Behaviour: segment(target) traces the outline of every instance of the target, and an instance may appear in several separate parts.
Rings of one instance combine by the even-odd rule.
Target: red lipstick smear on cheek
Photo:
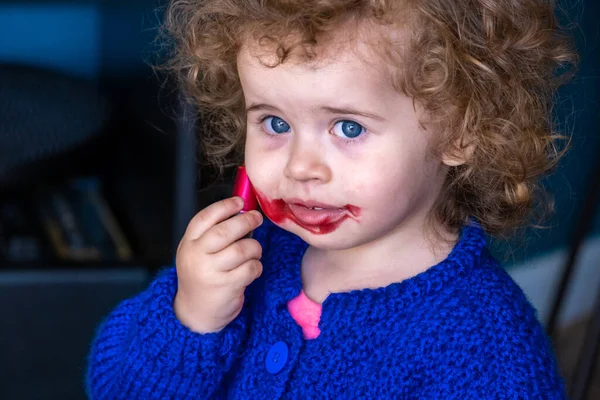
[[[284,201],[280,199],[276,200],[269,200],[266,196],[255,189],[255,193],[262,210],[270,220],[277,224],[282,224],[287,220],[294,223],[299,226],[312,233],[320,235],[330,233],[334,231],[340,226],[342,222],[349,218],[349,215],[346,215],[333,221],[326,220],[322,223],[317,225],[308,225],[298,220]],[[359,207],[351,205],[347,205],[346,208],[354,217],[359,217],[361,213],[361,209]]]
[[[282,200],[271,200],[255,189],[255,193],[262,210],[267,216],[270,219],[275,223],[279,224],[284,222],[290,214],[293,218],[288,208],[286,203]]]
[[[347,205],[345,206],[354,217],[360,217],[362,211],[360,207],[352,205]]]

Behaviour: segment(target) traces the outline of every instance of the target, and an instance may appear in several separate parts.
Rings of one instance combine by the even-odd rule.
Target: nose
[[[306,182],[325,183],[331,180],[332,171],[327,164],[323,153],[324,149],[320,143],[316,140],[308,138],[300,139],[296,138],[292,142],[287,163],[284,169],[284,176],[289,179],[299,182]]]

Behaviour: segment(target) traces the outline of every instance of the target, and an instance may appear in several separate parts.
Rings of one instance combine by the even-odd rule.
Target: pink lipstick
[[[244,166],[240,166],[237,170],[233,186],[233,190],[232,195],[241,197],[243,199],[244,203],[242,210],[238,214],[242,214],[257,209],[258,205],[257,199],[255,195],[254,190],[250,181],[247,175],[246,170]],[[252,232],[251,232],[244,237],[248,238],[252,238]]]
[[[245,166],[240,166],[237,170],[233,186],[233,196],[239,196],[244,200],[244,204],[243,208],[239,213],[244,213],[249,211],[256,210],[258,205],[256,197],[251,183],[247,175],[246,171]]]

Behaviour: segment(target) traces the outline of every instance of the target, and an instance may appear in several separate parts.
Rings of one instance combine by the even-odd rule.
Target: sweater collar
[[[350,292],[330,294],[324,302],[320,326],[324,335],[331,326],[339,329],[342,325],[363,323],[367,320],[386,318],[407,308],[411,302],[420,301],[436,292],[445,288],[469,274],[473,267],[479,266],[486,247],[486,239],[483,230],[475,223],[462,228],[458,241],[446,259],[413,277],[398,283],[375,289],[354,290]],[[297,236],[280,228],[268,221],[269,228],[268,247],[264,261],[267,289],[265,293],[267,305],[273,312],[281,312],[287,309],[287,303],[300,294],[302,289],[301,274],[301,261],[309,245]]]

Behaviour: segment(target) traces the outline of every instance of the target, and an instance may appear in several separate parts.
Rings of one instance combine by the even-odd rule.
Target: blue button
[[[274,344],[269,351],[266,358],[266,368],[269,373],[275,374],[281,371],[284,367],[287,361],[288,357],[288,346],[283,342],[281,341]]]

